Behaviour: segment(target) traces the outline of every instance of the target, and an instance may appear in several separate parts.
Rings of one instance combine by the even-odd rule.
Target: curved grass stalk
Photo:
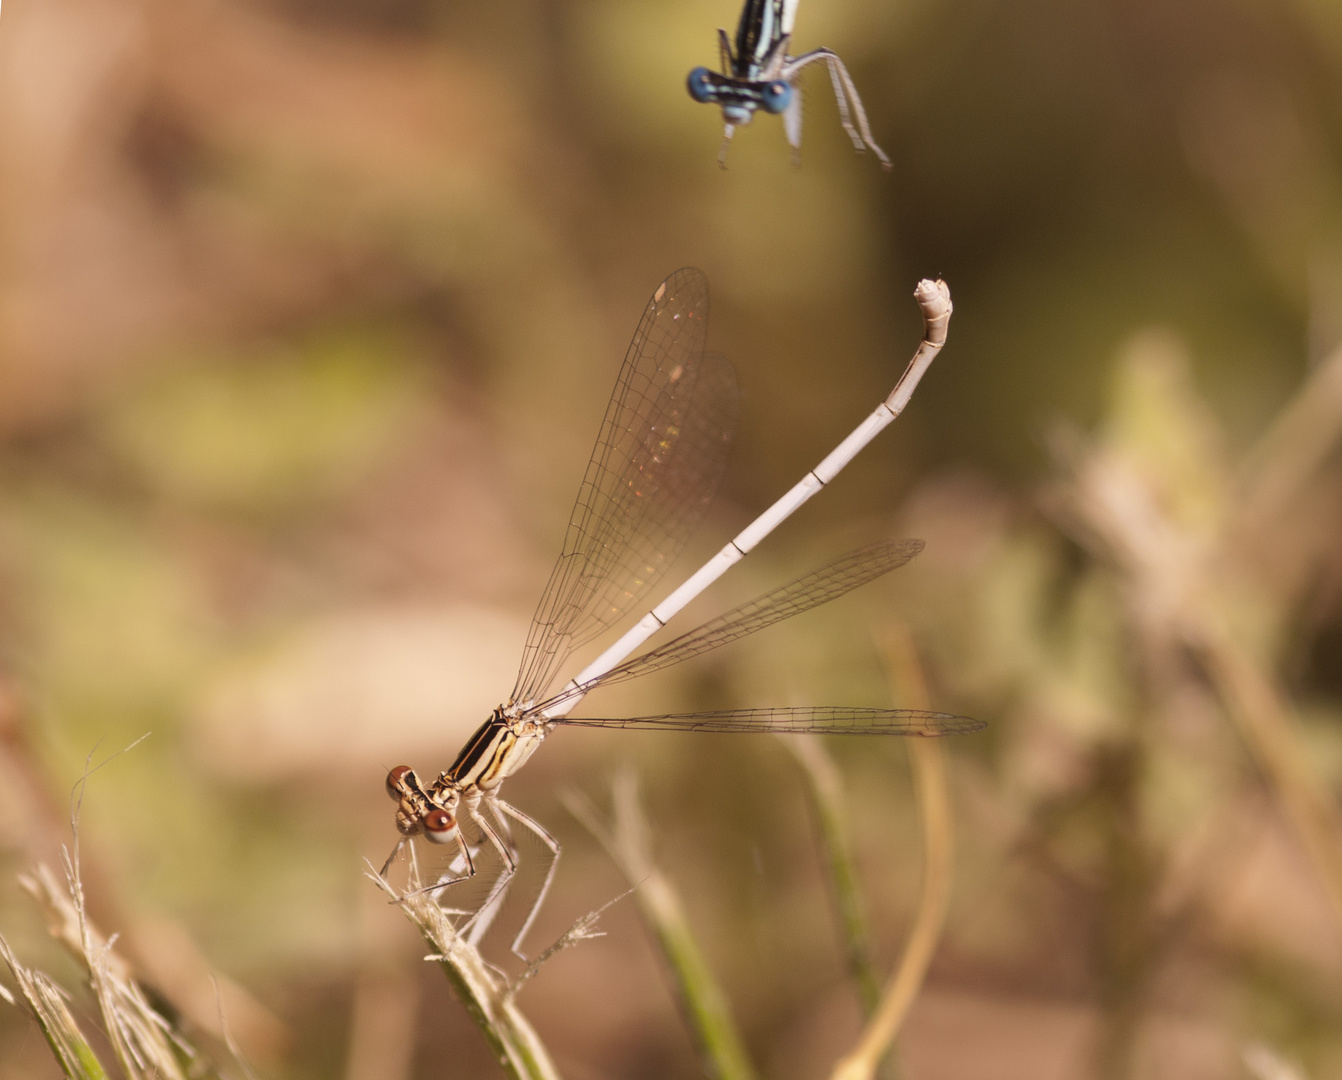
[[[613,785],[614,819],[607,826],[599,812],[587,798],[572,792],[564,799],[568,809],[600,842],[630,882],[644,918],[657,939],[671,971],[679,998],[708,1072],[719,1080],[754,1080],[755,1073],[725,997],[695,939],[678,892],[653,861],[648,826],[639,802],[636,775],[628,768],[616,775]]]
[[[923,886],[916,918],[897,967],[872,1018],[865,1027],[855,1048],[836,1064],[830,1080],[870,1080],[903,1023],[921,987],[944,926],[950,895],[954,844],[953,823],[944,752],[938,739],[910,739],[909,748],[923,829],[925,849]],[[927,692],[912,640],[905,629],[889,633],[885,651],[891,675],[901,701],[911,707],[926,708]]]
[[[879,1005],[881,988],[871,957],[870,939],[849,838],[851,832],[841,775],[819,736],[811,734],[779,737],[805,771],[848,957],[849,968],[857,986],[865,1017],[870,1017]]]

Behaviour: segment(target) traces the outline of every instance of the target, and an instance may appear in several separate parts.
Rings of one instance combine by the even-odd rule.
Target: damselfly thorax
[[[564,546],[533,617],[513,694],[470,737],[451,767],[427,785],[407,766],[397,766],[386,777],[401,839],[383,871],[403,850],[422,839],[449,856],[435,861],[419,888],[434,891],[477,875],[476,855],[490,849],[504,867],[477,916],[506,890],[519,862],[512,828],[519,826],[540,840],[552,855],[538,896],[512,946],[518,952],[553,880],[560,845],[541,825],[499,796],[502,784],[523,766],[557,726],[712,732],[799,732],[936,736],[977,730],[984,725],[968,718],[920,710],[842,707],[756,708],[624,718],[572,718],[571,711],[592,691],[677,664],[833,600],[909,562],[923,548],[920,540],[887,539],[867,545],[637,656],[631,654],[828,482],[906,406],[918,382],[943,345],[951,308],[945,284],[922,281],[915,293],[925,319],[924,339],[895,389],[862,423],[796,485],[573,678],[554,691],[562,664],[574,651],[620,623],[658,582],[679,552],[719,485],[736,421],[736,384],[727,361],[704,352],[708,283],[697,269],[673,273],[655,292],[631,342],[570,519]]]
[[[428,786],[423,785],[414,771],[407,766],[398,766],[389,771],[387,782],[388,794],[399,803],[395,821],[403,836],[423,835],[432,842],[441,844],[453,842],[457,834],[457,814],[463,803],[473,809],[484,796],[492,795],[504,781],[526,763],[553,726],[521,714],[515,707],[499,706],[467,742],[451,767]]]
[[[869,148],[887,170],[892,167],[888,158],[874,140],[860,96],[844,62],[831,49],[819,48],[795,57],[789,53],[799,0],[744,0],[734,46],[725,29],[718,29],[721,73],[702,67],[694,68],[687,77],[687,88],[693,100],[719,106],[724,120],[724,135],[718,161],[724,168],[727,149],[737,127],[748,124],[757,111],[782,115],[786,137],[796,156],[800,153],[802,122],[802,97],[794,84],[804,69],[814,63],[824,63],[829,71],[842,126],[859,152]]]

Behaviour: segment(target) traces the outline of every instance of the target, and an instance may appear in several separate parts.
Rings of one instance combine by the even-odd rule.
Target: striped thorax
[[[459,811],[463,803],[473,808],[483,796],[493,794],[506,779],[524,765],[551,729],[551,725],[528,716],[515,706],[498,707],[466,744],[449,770],[426,788],[409,766],[397,766],[388,773],[387,792],[399,804],[396,816],[398,830],[405,836],[422,834],[437,844],[455,840]]]

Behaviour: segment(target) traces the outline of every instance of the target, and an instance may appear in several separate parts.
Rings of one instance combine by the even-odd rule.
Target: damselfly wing
[[[540,824],[499,796],[499,789],[557,726],[715,732],[804,732],[938,736],[971,732],[984,726],[971,719],[933,711],[820,707],[734,710],[621,718],[572,718],[570,711],[592,690],[672,666],[824,604],[909,562],[923,546],[917,540],[886,540],[858,549],[787,585],[771,591],[630,660],[629,655],[820,488],[898,414],[943,342],[951,305],[944,286],[924,281],[918,289],[927,329],[915,358],[889,398],[794,488],[557,692],[552,685],[572,652],[622,621],[661,579],[702,515],[721,481],[737,420],[737,384],[727,360],[704,352],[708,304],[707,281],[698,270],[682,269],[661,283],[644,312],[622,366],[570,519],[564,545],[533,617],[513,693],[472,736],[451,767],[427,784],[405,765],[391,770],[387,782],[402,839],[389,861],[408,863],[418,888],[437,891],[460,882],[491,878],[478,909],[464,903],[470,933],[478,934],[517,870],[517,830],[537,838],[551,856],[534,904],[512,945],[517,954],[553,878],[560,846]],[[497,859],[497,875],[482,874],[483,858]]]

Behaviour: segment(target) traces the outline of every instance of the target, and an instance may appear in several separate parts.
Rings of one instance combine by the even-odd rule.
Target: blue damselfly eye
[[[690,96],[695,100],[702,103],[712,102],[714,98],[714,89],[711,78],[711,73],[706,67],[697,67],[690,72],[687,78],[687,86]]]
[[[777,114],[785,110],[790,102],[793,94],[793,87],[785,81],[780,80],[766,84],[762,91],[762,103],[765,110],[770,113]]]

